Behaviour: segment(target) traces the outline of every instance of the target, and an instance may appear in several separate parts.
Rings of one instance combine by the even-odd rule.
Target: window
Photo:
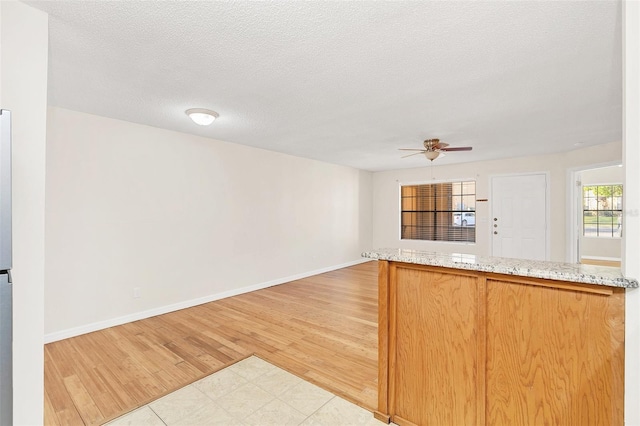
[[[476,181],[464,181],[430,184],[401,186],[401,239],[464,242],[475,242],[475,232],[476,218],[475,214],[476,190]]]
[[[583,187],[583,235],[586,237],[602,237],[609,238],[621,236],[622,224],[622,184],[614,184],[612,185],[591,185]]]

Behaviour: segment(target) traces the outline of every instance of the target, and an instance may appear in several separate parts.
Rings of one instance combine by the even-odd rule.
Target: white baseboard
[[[370,261],[372,259],[359,259],[354,261],[315,270],[248,286],[173,304],[114,318],[64,330],[47,334],[44,337],[44,344],[88,333],[123,324],[159,315],[230,297],[254,291],[320,274]]]

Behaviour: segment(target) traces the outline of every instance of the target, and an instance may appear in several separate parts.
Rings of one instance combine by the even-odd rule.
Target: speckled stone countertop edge
[[[537,278],[623,288],[637,288],[639,283],[636,279],[624,277],[618,268],[545,261],[537,261],[496,257],[478,256],[468,254],[431,252],[403,249],[389,249],[385,248],[362,252],[362,257],[377,260],[383,260],[475,271],[525,277]]]

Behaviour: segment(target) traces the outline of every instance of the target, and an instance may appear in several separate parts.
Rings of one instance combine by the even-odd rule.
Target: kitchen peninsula
[[[363,253],[362,257],[379,260],[379,351],[378,406],[376,418],[401,425],[453,424],[458,425],[540,424],[623,425],[625,289],[638,287],[638,281],[623,277],[618,269],[594,266],[394,249],[382,249]]]

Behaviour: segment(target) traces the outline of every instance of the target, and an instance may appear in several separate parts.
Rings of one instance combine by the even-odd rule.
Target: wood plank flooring
[[[584,264],[600,266],[619,267],[617,268],[621,267],[621,261],[606,260],[594,259],[585,258],[581,258],[580,263]]]
[[[367,262],[362,264],[174,312],[71,338],[45,345],[45,425],[89,425],[100,424],[225,367],[252,354],[256,354],[267,361],[370,410],[375,410],[377,399],[377,262]]]

